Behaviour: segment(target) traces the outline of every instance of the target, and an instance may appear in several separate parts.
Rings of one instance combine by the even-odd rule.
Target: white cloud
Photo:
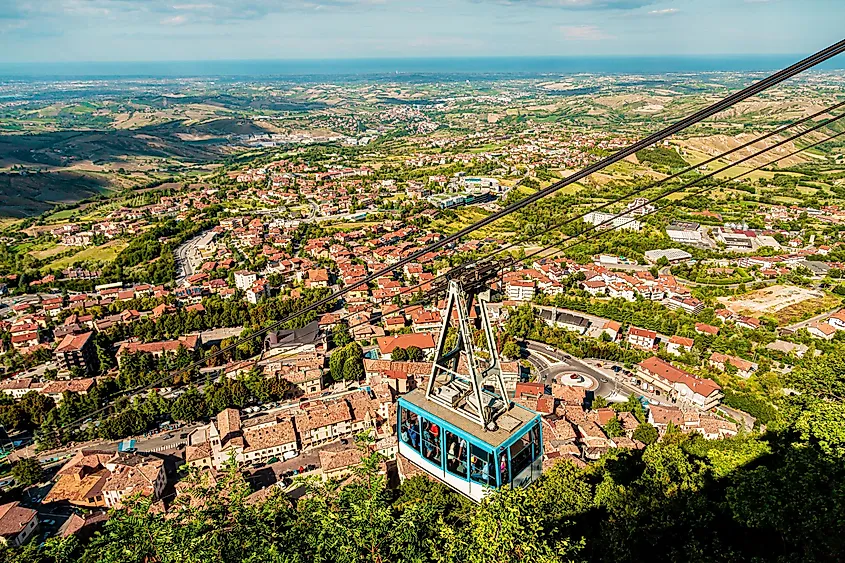
[[[532,5],[551,8],[556,8],[572,10],[631,10],[641,8],[653,4],[659,0],[473,0],[476,2],[481,3],[493,1],[500,4],[517,6]]]
[[[601,40],[612,39],[612,36],[609,36],[596,26],[592,25],[580,25],[578,26],[562,26],[559,28],[562,35],[565,40],[576,41],[597,41]]]
[[[183,25],[188,21],[187,17],[183,14],[179,14],[174,16],[162,19],[160,22],[163,25],[170,25],[174,26]]]
[[[650,16],[651,15],[659,16],[670,15],[678,13],[680,10],[676,8],[667,8],[669,9],[652,10],[648,12]]]

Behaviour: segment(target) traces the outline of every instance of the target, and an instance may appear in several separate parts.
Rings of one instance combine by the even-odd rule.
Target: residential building
[[[629,329],[627,339],[628,342],[632,347],[644,350],[652,350],[656,344],[657,336],[656,331],[653,331],[632,326]]]
[[[334,480],[340,480],[352,474],[355,468],[361,464],[363,453],[359,448],[353,447],[338,451],[332,451],[320,450],[319,455],[322,477],[323,481]]]
[[[700,334],[710,335],[713,336],[718,335],[720,330],[719,327],[703,323],[695,323],[695,331]]]
[[[0,543],[16,547],[23,545],[30,539],[37,528],[39,523],[37,513],[35,510],[21,506],[19,502],[15,501],[6,504],[0,505]]]
[[[242,291],[246,291],[252,287],[254,283],[258,280],[258,274],[253,272],[245,271],[239,271],[234,273],[235,284],[236,288]]]
[[[612,342],[615,342],[619,337],[620,332],[622,328],[621,323],[611,320],[606,323],[602,330],[602,333],[607,334],[610,338]]]
[[[70,392],[77,393],[81,395],[86,395],[95,384],[94,378],[77,378],[73,379],[60,381],[54,381],[47,384],[38,392],[51,398],[58,404],[62,401],[64,392]]]
[[[514,301],[526,302],[532,300],[536,292],[536,283],[532,280],[514,280],[507,283],[506,290],[508,299]]]
[[[69,334],[65,336],[54,352],[58,364],[61,370],[68,371],[75,369],[90,373],[94,370],[96,362],[96,354],[92,332],[87,332],[75,335]]]
[[[13,378],[0,381],[0,392],[14,399],[20,399],[30,391],[40,392],[46,384],[38,383],[34,381],[32,377],[26,377],[22,378]]]
[[[829,323],[816,321],[811,323],[807,326],[807,330],[812,336],[826,340],[832,340],[838,330]]]
[[[429,377],[432,371],[432,362],[413,362],[382,360],[375,360],[364,358],[364,367],[368,385],[373,385],[379,382],[384,382],[399,395],[404,394],[416,388],[421,379]]]
[[[709,365],[721,371],[725,371],[727,365],[733,366],[737,371],[737,375],[744,378],[750,377],[758,368],[758,364],[744,359],[717,352],[713,352],[709,359]]]
[[[678,356],[682,355],[683,353],[691,351],[694,344],[693,339],[679,336],[672,336],[667,343],[667,352],[673,355]]]
[[[845,310],[841,310],[830,316],[827,320],[828,325],[829,324],[838,330],[845,330]]]
[[[761,327],[761,323],[759,319],[751,317],[739,315],[735,317],[735,322],[736,326],[752,330],[755,330]]]
[[[79,450],[58,472],[53,486],[42,502],[47,503],[63,501],[76,506],[87,507],[118,507],[127,495],[139,493],[159,498],[166,484],[166,477],[163,460],[159,458],[121,452],[116,453],[97,450]]]
[[[431,333],[414,333],[412,334],[405,334],[388,336],[377,338],[377,342],[381,359],[390,361],[392,352],[397,348],[401,348],[406,349],[410,347],[416,347],[423,351],[424,357],[432,353],[435,347],[434,339]]]
[[[708,410],[718,405],[723,396],[720,386],[710,379],[696,377],[655,356],[653,356],[636,365],[636,374],[640,381],[640,385],[645,389],[666,397],[671,400],[689,404],[703,410]]]
[[[675,294],[674,296],[670,297],[665,301],[665,305],[670,309],[677,310],[682,310],[687,313],[693,315],[698,315],[704,310],[704,303],[696,298],[690,297],[683,297]]]
[[[669,425],[673,425],[682,432],[690,434],[695,433],[700,434],[706,439],[711,440],[737,436],[738,428],[736,424],[709,413],[692,410],[684,410],[675,406],[654,405],[649,407],[648,422],[657,428],[660,435],[664,435]]]
[[[127,354],[144,353],[150,354],[155,357],[160,357],[165,354],[170,353],[176,353],[181,347],[190,352],[194,352],[199,347],[199,335],[189,335],[187,336],[181,336],[175,340],[146,343],[136,342],[124,342],[119,348],[116,355],[119,366],[124,358]]]

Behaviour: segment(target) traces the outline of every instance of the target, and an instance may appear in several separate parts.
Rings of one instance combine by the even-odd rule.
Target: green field
[[[114,260],[118,253],[126,247],[127,243],[123,241],[113,241],[101,246],[94,246],[86,248],[71,256],[65,257],[49,264],[49,267],[55,269],[63,269],[69,267],[78,262],[89,261],[108,262]]]

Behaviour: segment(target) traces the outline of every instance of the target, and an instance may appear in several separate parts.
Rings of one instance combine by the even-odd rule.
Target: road
[[[547,385],[551,384],[555,376],[565,373],[576,373],[593,382],[587,389],[609,400],[617,402],[624,401],[631,395],[642,396],[657,403],[667,405],[671,404],[663,398],[651,394],[629,383],[627,377],[618,374],[612,370],[613,363],[602,360],[582,360],[571,356],[559,350],[549,350],[546,345],[538,342],[526,341],[526,349],[529,354],[528,360],[537,366],[544,363],[548,366],[543,374],[542,382]],[[543,356],[557,360],[557,363],[548,362]],[[601,369],[598,364],[602,365]]]
[[[40,459],[46,468],[56,464],[63,464],[69,456],[80,449],[93,449],[107,451],[117,451],[119,443],[123,440],[109,441],[97,440],[83,443],[75,443],[66,447],[46,452],[36,452],[34,444],[18,449],[9,456],[12,461],[22,458],[36,456]],[[179,437],[183,434],[189,434],[204,424],[202,423],[196,423],[189,425],[183,426],[175,430],[160,432],[147,438],[141,437],[133,437],[136,441],[135,448],[140,452],[157,452],[175,449],[181,444],[186,444],[187,440]],[[57,461],[48,461],[52,459],[57,459]]]
[[[204,231],[176,248],[174,251],[176,267],[176,286],[181,285],[184,279],[194,274],[195,270],[191,262],[190,257],[195,250],[198,243],[209,231]]]
[[[586,389],[602,396],[612,396],[615,390],[614,383],[604,374],[578,359],[555,349],[549,350],[545,344],[527,341],[526,348],[529,354],[528,360],[536,365],[541,366],[541,382],[546,385],[550,385],[555,382],[557,377],[565,373],[577,373],[590,382]],[[549,362],[545,357],[551,358],[557,362]]]

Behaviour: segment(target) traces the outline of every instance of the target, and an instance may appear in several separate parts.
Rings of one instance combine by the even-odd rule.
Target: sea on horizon
[[[801,59],[802,55],[767,55],[719,56],[702,56],[502,57],[424,58],[307,60],[245,60],[207,61],[18,63],[0,63],[0,78],[21,79],[56,79],[218,77],[354,76],[360,78],[368,76],[401,75],[484,75],[534,76],[570,74],[647,74],[725,72],[765,72],[783,68]],[[845,69],[845,57],[838,57],[816,68],[820,70]]]

